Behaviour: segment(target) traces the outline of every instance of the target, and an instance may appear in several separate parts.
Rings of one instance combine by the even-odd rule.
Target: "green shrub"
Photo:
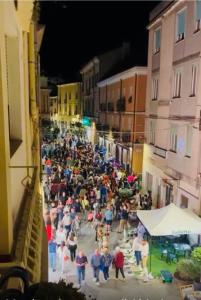
[[[199,263],[200,263],[200,269],[201,267],[201,247],[198,247],[193,250],[191,255],[193,260],[194,260]]]
[[[119,189],[119,196],[123,198],[128,198],[132,196],[132,191],[126,188],[124,189],[120,188],[122,189]]]
[[[181,279],[186,280],[195,281],[199,281],[200,277],[200,264],[195,261],[192,259],[183,259],[179,261],[177,265],[176,271]]]

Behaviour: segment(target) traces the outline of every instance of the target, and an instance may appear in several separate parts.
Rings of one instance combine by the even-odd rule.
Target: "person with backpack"
[[[104,248],[103,251],[103,253],[101,257],[101,269],[103,273],[105,281],[107,281],[109,278],[109,269],[112,263],[112,261],[113,259],[111,254],[109,253],[108,248]]]

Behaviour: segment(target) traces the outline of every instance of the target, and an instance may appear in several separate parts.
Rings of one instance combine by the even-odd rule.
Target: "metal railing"
[[[43,230],[42,205],[42,198],[39,192],[40,186],[40,177],[39,170],[37,167],[29,166],[31,167],[25,166],[26,169],[34,168],[33,176],[31,178],[28,172],[26,178],[32,181],[26,185],[24,199],[24,206],[15,242],[14,257],[11,262],[0,263],[0,269],[5,270],[16,265],[22,267],[26,268],[28,270],[30,283],[35,283],[41,280],[41,261]],[[21,182],[24,186],[25,178]]]

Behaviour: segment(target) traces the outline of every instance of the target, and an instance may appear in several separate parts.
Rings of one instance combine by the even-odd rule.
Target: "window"
[[[158,28],[154,33],[154,54],[159,52],[160,51],[161,35],[161,28]]]
[[[177,152],[177,138],[178,140],[177,135],[177,126],[175,125],[173,126],[171,126],[170,133],[170,150],[174,152]]]
[[[71,116],[71,105],[69,105],[69,116]]]
[[[149,139],[149,143],[153,145],[155,144],[155,121],[151,120],[153,121],[150,121],[150,126]]]
[[[186,11],[185,9],[183,10],[178,13],[177,14],[176,19],[177,17],[176,22],[176,41],[179,41],[184,39],[185,33],[185,21],[186,15]]]
[[[199,0],[197,0],[195,4],[196,6],[196,17],[195,15],[196,19],[196,23],[195,26],[196,24],[195,32],[199,31],[200,30],[201,16],[201,1]]]
[[[69,100],[71,100],[71,93],[69,91]]]
[[[78,99],[78,94],[77,90],[75,95],[76,99]]]
[[[130,86],[129,91],[129,95],[132,96],[133,94],[133,86]]]
[[[177,98],[181,97],[181,72],[180,70],[176,70],[174,76],[174,83],[173,94],[173,98]]]
[[[196,94],[196,87],[197,71],[197,67],[194,63],[192,66],[192,70],[191,85],[191,91],[190,96],[195,96]]]
[[[152,83],[152,100],[157,100],[158,98],[158,85],[159,79],[157,78],[153,78]]]
[[[118,88],[117,91],[117,98],[120,98],[120,88]]]
[[[192,126],[190,125],[188,125],[186,129],[186,155],[187,157],[191,157],[192,151]]]

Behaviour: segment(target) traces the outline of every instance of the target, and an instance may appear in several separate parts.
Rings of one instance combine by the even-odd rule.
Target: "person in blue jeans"
[[[101,269],[103,272],[104,278],[106,282],[109,278],[109,269],[113,259],[111,254],[109,252],[107,248],[106,247],[103,251],[103,253],[101,257]]]
[[[49,242],[48,246],[48,250],[49,260],[50,267],[54,273],[56,270],[56,254],[57,246],[56,241],[52,238]]]
[[[95,281],[97,285],[100,285],[99,280],[99,275],[101,263],[101,257],[100,253],[98,249],[97,248],[91,258],[91,265],[93,269],[94,277],[93,281]]]
[[[88,262],[87,257],[85,256],[83,251],[81,251],[80,250],[79,255],[76,256],[75,262],[77,269],[77,277],[79,288],[81,285],[82,280],[84,283],[85,279],[85,267]]]
[[[141,265],[140,265],[142,260],[141,253],[141,241],[140,237],[136,234],[134,234],[134,236],[132,248],[133,249],[136,262],[137,267],[141,270]]]

